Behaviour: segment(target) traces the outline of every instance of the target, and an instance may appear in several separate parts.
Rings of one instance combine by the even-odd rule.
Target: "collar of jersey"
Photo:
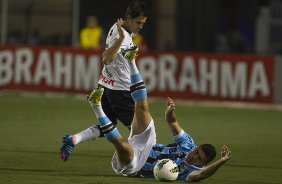
[[[131,32],[124,27],[123,26],[124,30],[127,30],[125,31],[129,33],[130,36],[132,33],[133,32]]]

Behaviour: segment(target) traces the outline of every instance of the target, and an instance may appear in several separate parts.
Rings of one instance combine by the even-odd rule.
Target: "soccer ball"
[[[179,172],[177,165],[175,162],[169,159],[161,159],[163,160],[159,160],[154,167],[154,171],[153,169],[154,175],[156,180],[161,181],[173,181],[177,179]]]

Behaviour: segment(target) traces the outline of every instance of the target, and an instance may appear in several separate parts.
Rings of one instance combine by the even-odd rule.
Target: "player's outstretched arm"
[[[174,102],[171,98],[168,97],[167,100],[167,104],[166,102],[167,107],[165,113],[165,118],[174,136],[179,134],[182,130],[182,128],[178,122],[176,118],[175,108],[176,106]]]
[[[102,55],[102,62],[105,64],[109,64],[115,59],[122,44],[125,36],[121,27],[123,25],[123,21],[121,18],[117,20],[117,28],[119,35],[119,37],[115,42],[112,47],[109,48],[104,51]]]
[[[231,152],[226,145],[223,145],[222,147],[221,154],[221,158],[211,164],[210,164],[202,169],[202,170],[194,172],[190,174],[187,181],[191,181],[196,182],[207,178],[214,174],[223,164],[231,158]]]

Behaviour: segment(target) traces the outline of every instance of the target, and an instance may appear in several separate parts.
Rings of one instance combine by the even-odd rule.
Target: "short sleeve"
[[[184,151],[189,151],[189,152],[195,149],[196,147],[196,146],[193,139],[192,138],[192,137],[183,130],[177,135],[175,136],[174,137],[175,142],[179,144]]]

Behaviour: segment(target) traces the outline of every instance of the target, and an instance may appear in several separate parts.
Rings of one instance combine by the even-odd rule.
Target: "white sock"
[[[96,117],[96,118],[100,118],[106,116],[101,106],[100,105],[96,106],[98,105],[93,105],[92,108],[95,113]]]
[[[130,74],[133,75],[139,73],[139,71],[137,67],[135,62],[131,62],[129,63],[130,69]]]
[[[100,130],[96,127],[98,126],[94,125],[90,127],[85,130],[82,131],[74,135],[75,139],[75,143],[74,143],[75,145],[83,141],[94,140],[100,136]]]

